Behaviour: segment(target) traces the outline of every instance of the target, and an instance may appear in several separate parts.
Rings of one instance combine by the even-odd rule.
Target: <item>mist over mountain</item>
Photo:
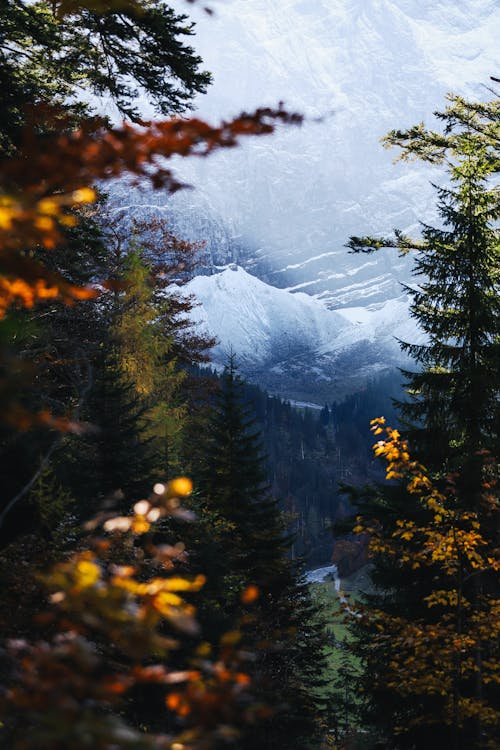
[[[419,232],[419,222],[438,223],[431,180],[439,181],[439,175],[421,165],[393,163],[394,154],[384,151],[378,140],[390,129],[431,121],[433,111],[444,106],[444,96],[449,90],[484,99],[489,78],[496,71],[495,54],[500,24],[500,6],[492,0],[287,0],[232,0],[211,3],[216,15],[209,17],[194,5],[189,11],[198,24],[194,45],[215,79],[207,94],[196,101],[197,114],[215,120],[283,100],[288,109],[304,113],[307,122],[300,128],[282,128],[272,137],[253,139],[239,148],[221,152],[205,160],[181,160],[179,174],[196,188],[170,197],[117,187],[112,199],[118,211],[145,214],[166,212],[178,232],[187,239],[206,239],[205,273],[217,273],[217,267],[235,262],[267,284],[291,292],[304,292],[320,302],[318,313],[345,308],[367,308],[373,312],[399,299],[391,312],[406,317],[400,283],[411,278],[410,261],[388,251],[370,256],[349,255],[344,245],[350,234],[385,233],[396,227],[410,233]],[[373,366],[382,359],[387,348],[382,336],[366,339]],[[219,292],[214,285],[212,296],[206,288],[203,303],[211,319],[210,304],[220,305]],[[256,352],[260,335],[255,339],[244,344]],[[234,310],[233,327],[244,326]],[[263,288],[249,285],[249,292],[259,295]],[[217,332],[227,342],[227,327]],[[359,350],[359,338],[353,338],[352,347]]]

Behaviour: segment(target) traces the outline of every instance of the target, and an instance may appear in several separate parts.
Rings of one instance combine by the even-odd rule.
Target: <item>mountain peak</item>
[[[354,390],[370,376],[394,367],[406,361],[399,348],[395,336],[414,341],[422,339],[408,315],[407,301],[404,296],[367,308],[347,308],[341,311],[329,310],[319,301],[303,293],[294,294],[267,284],[235,264],[231,264],[210,276],[198,276],[185,287],[186,293],[194,295],[199,303],[192,312],[192,319],[206,332],[219,338],[212,355],[216,365],[224,365],[230,352],[235,352],[242,371],[246,376],[273,391],[291,398],[313,400],[323,395],[331,400],[333,390],[337,395]]]

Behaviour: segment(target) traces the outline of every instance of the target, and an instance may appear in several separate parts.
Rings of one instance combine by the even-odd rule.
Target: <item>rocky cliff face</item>
[[[494,58],[500,21],[500,6],[492,0],[315,0],[213,0],[214,17],[207,17],[193,5],[198,32],[193,43],[214,75],[214,84],[207,95],[196,102],[200,115],[216,120],[249,109],[283,100],[288,108],[306,114],[304,127],[282,129],[270,138],[260,138],[205,160],[179,161],[179,172],[196,188],[169,198],[162,194],[149,195],[117,187],[112,198],[117,208],[144,213],[158,211],[167,213],[180,234],[189,239],[206,239],[205,272],[214,272],[219,265],[235,262],[268,284],[292,293],[304,292],[321,302],[321,311],[363,307],[373,310],[401,296],[400,282],[410,279],[410,263],[387,251],[374,256],[352,256],[343,247],[350,234],[388,232],[393,227],[418,233],[419,222],[437,223],[431,179],[438,182],[444,178],[418,164],[392,164],[393,155],[382,150],[378,139],[391,128],[407,126],[423,120],[432,123],[432,111],[443,106],[445,93],[450,90],[483,99],[487,94],[483,87],[496,70]],[[373,341],[372,364],[380,359],[383,348]],[[234,326],[243,325],[235,317]]]

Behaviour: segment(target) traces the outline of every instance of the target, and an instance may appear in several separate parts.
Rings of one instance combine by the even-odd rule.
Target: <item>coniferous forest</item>
[[[192,114],[193,101],[213,83],[198,53],[188,3],[182,13],[161,0],[4,0],[0,17],[0,746],[8,750],[177,750],[309,748],[313,750],[495,750],[499,743],[499,619],[500,241],[499,237],[500,103],[493,82],[482,102],[451,94],[436,106],[437,130],[423,123],[389,132],[382,142],[402,159],[436,167],[435,227],[423,215],[420,235],[346,237],[345,253],[382,254],[390,248],[413,257],[413,281],[405,286],[421,343],[399,342],[410,365],[369,376],[362,388],[319,405],[297,404],[245,380],[234,352],[221,369],[210,360],[215,340],[192,320],[198,302],[185,288],[201,268],[205,244],[178,236],[167,216],[121,218],[110,209],[108,195],[117,179],[171,193],[185,188],[172,165],[187,157],[209,161],[213,152],[235,149],[251,137],[269,140],[277,129],[298,128],[305,116],[278,103],[213,123]],[[90,104],[101,96],[113,101],[121,125]],[[311,578],[311,568],[329,568],[332,581]],[[144,121],[140,101],[147,99],[157,118]]]

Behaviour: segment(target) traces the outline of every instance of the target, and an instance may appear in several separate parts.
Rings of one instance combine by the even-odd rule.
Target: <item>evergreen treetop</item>
[[[206,582],[214,603],[223,611],[228,622],[234,621],[235,614],[241,618],[242,645],[254,654],[254,663],[250,670],[256,695],[268,710],[259,723],[245,732],[240,743],[241,748],[273,748],[276,743],[299,748],[318,740],[318,688],[323,686],[324,661],[322,624],[298,564],[286,557],[291,541],[286,534],[277,502],[268,488],[261,434],[249,403],[245,401],[243,385],[232,354],[223,374],[205,439],[206,462],[201,472],[200,493],[205,500],[208,518],[213,520],[220,553]],[[246,608],[245,592],[255,590],[256,600],[250,608]],[[214,621],[214,613],[209,611],[208,618]]]
[[[446,163],[450,178],[449,186],[437,188],[442,227],[436,228],[423,224],[422,240],[414,241],[398,232],[391,238],[352,237],[348,245],[355,251],[369,252],[383,246],[397,247],[402,253],[414,248],[418,252],[413,268],[419,286],[405,287],[411,298],[410,312],[428,338],[424,344],[402,343],[402,348],[421,366],[418,372],[406,372],[410,401],[400,404],[401,413],[411,427],[412,443],[428,466],[439,466],[455,452],[466,451],[468,445],[492,450],[497,453],[500,417],[498,395],[500,351],[500,240],[496,223],[500,214],[499,187],[494,178],[499,169],[500,101],[496,100],[483,104],[470,103],[454,95],[445,111],[435,113],[445,125],[443,133],[439,134],[420,125],[405,131],[391,131],[384,140],[385,146],[399,146],[403,160],[419,158],[432,163]]]
[[[384,420],[374,420],[375,435],[386,431],[390,439],[377,442],[374,453],[388,460],[387,478],[399,483],[365,498],[359,507],[363,515],[356,531],[371,534],[372,580],[377,587],[367,599],[368,607],[355,625],[356,648],[367,669],[364,681],[367,714],[372,724],[381,728],[390,748],[445,747],[466,750],[495,747],[493,724],[499,719],[493,708],[496,697],[489,670],[496,667],[494,608],[498,606],[498,482],[495,466],[499,456],[500,392],[500,246],[497,222],[500,213],[498,184],[500,112],[499,101],[471,104],[458,97],[451,97],[449,106],[437,116],[445,124],[442,134],[427,129],[422,124],[406,131],[392,131],[383,142],[401,149],[403,159],[418,159],[448,166],[449,184],[437,189],[442,227],[423,225],[422,240],[414,241],[397,231],[393,239],[351,238],[349,245],[353,250],[367,252],[390,245],[402,251],[418,250],[415,266],[417,285],[407,289],[411,298],[410,312],[426,335],[424,344],[401,344],[420,368],[415,372],[405,371],[409,401],[398,403],[410,441],[401,441],[398,431],[384,427]]]

